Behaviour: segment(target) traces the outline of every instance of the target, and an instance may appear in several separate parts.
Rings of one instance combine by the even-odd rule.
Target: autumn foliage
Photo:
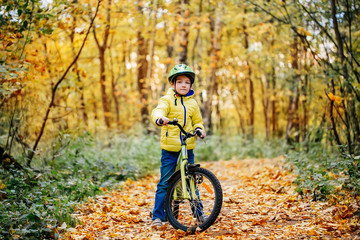
[[[74,215],[78,219],[83,223],[75,228],[69,228],[63,239],[217,239],[297,239],[301,238],[328,239],[336,238],[343,239],[357,239],[359,232],[358,204],[354,198],[344,198],[341,202],[334,204],[323,202],[314,202],[308,197],[302,197],[294,193],[294,176],[280,167],[283,159],[278,157],[277,159],[252,159],[201,164],[215,173],[219,179],[224,190],[224,204],[219,218],[212,227],[203,232],[192,235],[182,231],[174,229],[168,224],[158,229],[151,227],[151,215],[158,176],[145,178],[140,181],[133,181],[129,179],[119,186],[118,190],[109,191],[106,195],[97,197],[80,206]]]
[[[278,233],[296,238],[302,236],[318,238],[346,237],[356,234],[358,212],[356,203],[360,194],[360,117],[359,2],[354,0],[338,1],[277,1],[249,0],[242,1],[198,0],[167,1],[93,0],[57,1],[43,0],[0,0],[0,234],[6,238],[54,238],[70,227],[76,232],[65,235],[81,238],[86,231],[93,238],[97,233],[76,227],[77,221],[73,215],[73,205],[101,192],[99,186],[113,187],[128,178],[137,179],[151,173],[159,165],[158,128],[149,123],[149,113],[168,88],[167,75],[173,64],[186,63],[196,72],[195,98],[199,105],[210,141],[199,149],[198,160],[212,161],[285,156],[290,175],[273,166],[247,176],[251,181],[240,175],[245,169],[233,162],[220,164],[233,164],[240,174],[232,181],[225,179],[224,173],[219,172],[226,186],[238,199],[228,196],[226,203],[234,210],[223,217],[209,231],[196,236],[200,238],[226,238],[227,234],[240,238],[248,236],[271,237]],[[148,219],[134,208],[149,210],[151,203],[144,205],[117,205],[114,214],[126,213],[117,225],[124,227],[116,230],[120,235],[113,238],[129,237],[136,230],[122,225],[146,227]],[[99,203],[101,208],[112,199],[121,199],[132,191],[139,193],[144,187],[142,181],[125,184],[126,189],[111,193]],[[84,227],[101,228],[104,234],[115,228],[118,217],[110,218],[113,210],[103,212],[104,216]],[[155,232],[145,229],[142,236],[179,238],[185,234],[168,228]],[[81,209],[88,208],[95,212],[100,211],[90,202]],[[241,192],[237,180],[241,182],[251,193]],[[243,199],[250,196],[253,210]],[[147,191],[142,194],[151,194],[154,180]],[[279,207],[273,204],[273,198],[279,199]],[[93,217],[84,210],[83,216]],[[336,217],[329,221],[331,213]]]

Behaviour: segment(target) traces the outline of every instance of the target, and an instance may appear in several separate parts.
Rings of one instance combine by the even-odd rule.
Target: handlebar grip
[[[173,121],[168,121],[168,123],[166,124],[173,125],[177,125],[178,123],[178,119],[176,118],[174,118]],[[159,125],[160,123],[161,125],[165,123],[164,122],[160,117],[159,121]]]
[[[199,136],[202,140],[204,138],[200,130],[198,129],[195,131],[197,136]]]

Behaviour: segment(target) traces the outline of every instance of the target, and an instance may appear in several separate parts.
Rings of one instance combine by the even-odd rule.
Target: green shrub
[[[298,176],[295,182],[298,186],[296,190],[301,194],[308,193],[312,194],[314,200],[322,200],[329,199],[332,195],[337,196],[341,196],[345,194],[344,190],[346,190],[354,196],[359,196],[360,192],[360,179],[359,162],[360,156],[349,156],[341,155],[339,150],[335,147],[327,147],[320,143],[304,143],[304,145],[300,145],[295,148],[296,150],[291,151],[286,155],[286,159],[289,165],[287,166]]]
[[[18,170],[6,171],[0,168],[0,239],[43,239],[56,238],[56,227],[61,225],[65,222],[68,227],[75,226],[76,222],[71,216],[75,204],[84,201],[88,197],[101,193],[100,187],[109,188],[128,178],[140,178],[150,173],[154,168],[159,166],[160,150],[157,139],[153,137],[114,137],[109,139],[110,145],[106,142],[95,140],[88,134],[79,137],[75,137],[68,134],[59,134],[59,137],[49,144],[47,152],[43,154],[42,158],[35,159],[33,165],[37,170],[20,171]]]

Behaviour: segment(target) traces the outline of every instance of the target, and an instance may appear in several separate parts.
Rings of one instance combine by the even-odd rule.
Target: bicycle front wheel
[[[173,227],[185,231],[203,231],[208,228],[214,223],[220,212],[222,205],[222,198],[223,200],[222,189],[220,183],[213,173],[203,168],[195,168],[189,169],[186,182],[186,190],[189,196],[185,197],[181,180],[181,175],[179,174],[170,182],[165,199],[165,209],[169,221]]]

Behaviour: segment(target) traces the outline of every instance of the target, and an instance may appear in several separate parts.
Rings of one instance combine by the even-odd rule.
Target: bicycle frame
[[[190,197],[188,190],[187,192],[186,180],[187,180],[186,172],[188,161],[187,147],[185,141],[182,141],[181,151],[178,158],[177,163],[176,171],[180,170],[181,177],[182,191],[180,198],[183,199],[192,200],[197,198],[196,191],[195,183],[193,178],[189,178],[191,195]],[[173,194],[174,201],[175,199],[176,201],[179,197],[178,190],[175,190]]]
[[[203,139],[202,131],[197,129],[193,131],[186,132],[176,118],[172,121],[168,121],[167,124],[174,125],[180,128],[181,151],[177,160],[176,170],[167,180],[169,187],[166,194],[164,206],[170,223],[176,228],[188,231],[194,232],[198,230],[202,231],[208,228],[214,223],[220,212],[222,203],[222,191],[220,183],[214,174],[207,170],[200,167],[200,164],[190,164],[189,161],[186,140],[197,136]],[[162,119],[160,119],[158,123],[163,124]]]
[[[187,190],[186,179],[187,181],[186,171],[188,167],[188,156],[187,151],[186,140],[191,137],[195,137],[197,135],[203,138],[200,133],[195,131],[195,133],[193,134],[189,133],[191,132],[186,132],[180,124],[179,124],[177,119],[176,118],[172,121],[169,121],[168,124],[174,125],[179,127],[180,131],[181,146],[181,150],[177,161],[177,166],[175,170],[175,174],[179,169],[180,171],[181,176],[182,192],[180,198],[190,200],[199,199],[196,194],[196,186],[193,178],[189,178],[189,183],[191,194],[190,196]],[[175,200],[179,199],[178,191],[176,188],[174,192],[173,199]],[[160,124],[162,124],[162,119],[160,119]],[[171,175],[170,180],[172,177]],[[184,135],[181,134],[183,133]]]

